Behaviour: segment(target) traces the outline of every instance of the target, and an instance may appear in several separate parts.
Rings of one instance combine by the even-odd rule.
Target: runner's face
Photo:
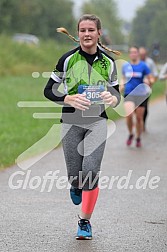
[[[140,49],[139,52],[141,60],[145,61],[143,60],[145,60],[147,56],[147,52],[143,49]]]
[[[138,49],[134,48],[131,48],[129,52],[129,54],[130,60],[135,61],[139,60],[139,53]]]
[[[80,44],[82,48],[91,49],[93,47],[97,46],[98,38],[100,37],[101,31],[97,29],[95,22],[89,20],[85,20],[80,22],[79,27],[78,35],[80,40]]]

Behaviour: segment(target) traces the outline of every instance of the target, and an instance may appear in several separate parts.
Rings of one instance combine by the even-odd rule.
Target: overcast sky
[[[138,8],[144,4],[145,0],[116,0],[117,4],[118,4],[118,8],[119,12],[121,18],[127,20],[127,21],[131,21],[135,15],[137,8]],[[89,0],[72,0],[75,4],[75,11],[77,18],[80,15],[79,10],[80,7],[83,3],[84,2]],[[101,0],[104,1],[106,0]]]

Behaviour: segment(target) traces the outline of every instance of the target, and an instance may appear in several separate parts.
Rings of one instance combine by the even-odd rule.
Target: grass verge
[[[46,101],[43,95],[43,90],[47,80],[42,77],[35,79],[30,76],[20,76],[22,77],[14,76],[9,76],[7,77],[1,77],[0,82],[0,99],[1,103],[0,110],[1,117],[0,118],[0,161],[1,159],[0,170],[13,164],[14,164],[16,158],[23,152],[46,135],[53,125],[59,125],[59,118],[55,119],[33,119],[33,113],[56,112],[61,112],[61,108],[21,108],[16,105],[20,101]],[[150,100],[154,100],[158,97],[164,94],[165,86],[164,82],[157,82],[154,86],[152,95]],[[58,126],[49,136],[57,145],[59,143],[60,133]],[[121,117],[113,110],[109,112],[109,116],[113,121]],[[47,140],[44,143],[46,149],[51,147],[47,145]],[[38,152],[45,150],[39,148]],[[40,154],[36,152],[34,155]]]

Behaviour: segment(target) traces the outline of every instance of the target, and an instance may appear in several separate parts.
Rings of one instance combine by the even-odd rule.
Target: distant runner
[[[143,62],[144,61],[149,68],[150,69],[152,78],[151,79],[151,83],[146,83],[147,81],[147,79],[143,81],[151,87],[153,86],[153,85],[156,81],[158,77],[158,72],[157,67],[154,61],[149,56],[148,58],[148,53],[146,49],[147,48],[141,47],[139,48],[140,58]],[[145,105],[144,120],[144,125],[143,130],[146,131],[146,119],[148,115],[148,106],[149,96],[148,99],[147,99],[145,104],[146,106]]]
[[[167,101],[167,61],[162,68],[159,75],[159,79],[162,80],[166,80],[166,103]]]
[[[167,61],[162,68],[159,75],[159,79],[162,80],[167,80]]]
[[[147,79],[147,83],[151,83],[151,79],[150,70],[146,64],[142,61],[140,59],[139,51],[138,47],[132,46],[134,47],[130,47],[129,52],[130,62],[123,65],[122,71],[123,77],[120,87],[121,92],[124,91],[124,104],[126,115],[126,121],[129,133],[129,135],[127,141],[127,145],[130,146],[134,137],[133,127],[134,125],[134,118],[135,116],[136,130],[136,147],[141,147],[141,136],[143,129],[143,118],[146,104],[146,100],[149,95],[147,89],[143,83],[144,82],[144,78]]]

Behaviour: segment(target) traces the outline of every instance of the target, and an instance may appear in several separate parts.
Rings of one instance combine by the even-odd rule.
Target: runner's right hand
[[[69,105],[77,109],[84,111],[87,109],[89,109],[89,107],[91,104],[91,103],[88,99],[87,100],[85,96],[86,96],[85,94],[77,94],[73,95],[66,95],[65,100],[64,98],[64,103]]]

